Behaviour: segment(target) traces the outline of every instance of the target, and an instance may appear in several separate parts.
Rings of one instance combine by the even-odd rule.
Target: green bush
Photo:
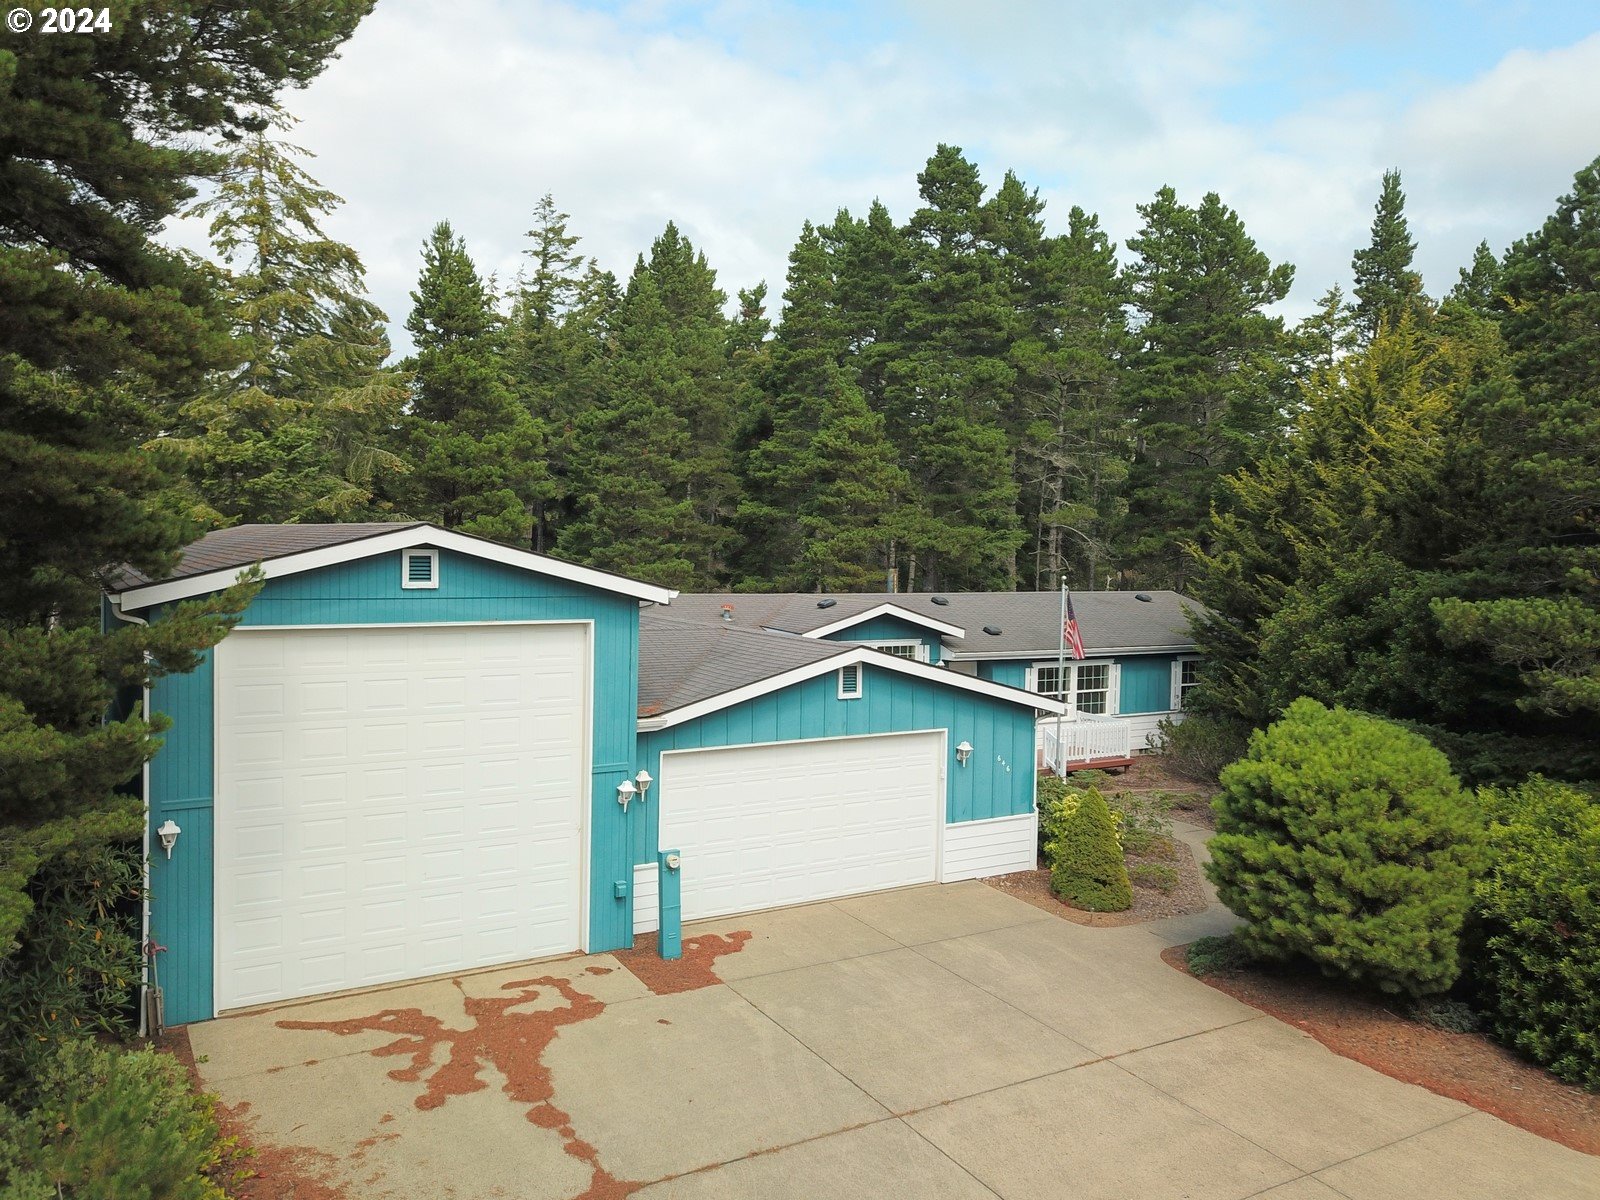
[[[1098,790],[1097,785],[1089,782],[1078,783],[1092,776],[1106,777],[1103,772],[1079,772],[1071,774],[1066,780],[1053,776],[1040,776],[1036,789],[1039,818],[1039,843],[1047,862],[1053,863],[1055,857],[1053,847],[1059,840],[1068,820],[1076,810],[1083,796],[1090,790]],[[1121,832],[1120,828],[1121,814],[1112,809],[1111,819],[1120,844]]]
[[[1416,996],[1445,991],[1460,973],[1460,934],[1471,899],[1473,877],[1483,863],[1483,824],[1442,754],[1420,737],[1384,720],[1302,698],[1291,704],[1281,720],[1252,736],[1246,757],[1224,769],[1208,872],[1225,904],[1250,924],[1236,934],[1244,948],[1261,959],[1308,959],[1330,975]]]
[[[138,845],[114,845],[62,856],[43,866],[30,885],[35,907],[18,934],[19,948],[0,965],[0,1101],[24,1099],[23,1092],[39,1075],[43,1062],[62,1041],[90,1034],[126,1035],[135,1012],[134,991],[139,978],[138,905],[141,893],[141,860]]]
[[[1171,893],[1179,884],[1179,875],[1174,868],[1161,864],[1143,863],[1130,868],[1128,874],[1132,886],[1154,888],[1164,893]]]
[[[1156,743],[1163,765],[1173,774],[1202,784],[1215,785],[1223,769],[1244,755],[1247,749],[1250,730],[1242,721],[1194,711],[1178,723],[1166,718],[1159,723]]]
[[[1053,844],[1051,888],[1056,895],[1077,907],[1092,911],[1123,911],[1132,905],[1132,893],[1120,846],[1117,841],[1110,811],[1098,790],[1091,788],[1082,793],[1071,814],[1063,823],[1059,837]]]
[[[1515,789],[1480,793],[1491,814],[1491,868],[1475,888],[1475,920],[1480,959],[1476,973],[1481,999],[1497,1035],[1567,1081],[1600,1091],[1600,802],[1568,786],[1537,778]]]
[[[60,1042],[43,1063],[33,1110],[21,1116],[0,1111],[0,1196],[27,1200],[39,1197],[97,1200],[225,1200],[225,1193],[208,1175],[220,1162],[219,1136],[212,1099],[192,1092],[186,1070],[172,1056],[151,1050],[124,1051],[80,1040]]]
[[[1189,944],[1186,953],[1186,963],[1191,973],[1197,976],[1203,976],[1234,971],[1250,967],[1256,960],[1232,934],[1217,936],[1204,936]]]
[[[1125,853],[1142,855],[1152,853],[1170,841],[1174,833],[1169,814],[1173,804],[1166,793],[1122,791],[1106,795],[1120,843]]]

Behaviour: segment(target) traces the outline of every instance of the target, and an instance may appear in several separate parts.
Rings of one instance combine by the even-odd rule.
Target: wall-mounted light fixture
[[[641,769],[635,778],[638,791],[638,797],[641,802],[647,801],[648,792],[654,780],[647,770]]]
[[[174,846],[182,829],[170,817],[156,831],[158,837],[165,854],[166,858],[170,860]]]
[[[632,780],[624,779],[617,787],[617,799],[625,814],[630,803],[634,798],[638,790]]]
[[[956,748],[956,756],[959,765],[965,766],[973,751],[973,746],[967,741],[963,740]]]

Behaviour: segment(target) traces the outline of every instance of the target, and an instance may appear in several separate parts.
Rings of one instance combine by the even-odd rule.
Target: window
[[[1071,711],[1103,715],[1112,713],[1115,708],[1112,697],[1115,681],[1114,664],[1107,662],[1069,662],[1065,665],[1066,687],[1062,686],[1061,674],[1057,662],[1036,663],[1033,669],[1033,690],[1048,697],[1069,701]]]
[[[1188,694],[1199,682],[1200,659],[1196,658],[1182,658],[1174,661],[1172,705],[1174,709],[1184,708]]]
[[[1110,710],[1112,664],[1106,663],[1078,663],[1073,665],[1073,685],[1072,706],[1075,711],[1093,714],[1107,714]]]
[[[860,664],[851,664],[840,669],[838,675],[838,695],[840,699],[849,699],[860,698],[863,693],[861,669]]]
[[[862,644],[881,652],[914,661],[926,663],[930,661],[929,649],[925,643],[917,640],[888,640],[884,641],[869,641]]]
[[[1038,664],[1034,671],[1034,691],[1056,699],[1064,698],[1058,664]],[[1072,669],[1070,665],[1066,668],[1069,680]]]
[[[417,589],[421,588],[434,589],[438,588],[438,550],[415,549],[402,551],[402,566],[401,587],[407,589]]]

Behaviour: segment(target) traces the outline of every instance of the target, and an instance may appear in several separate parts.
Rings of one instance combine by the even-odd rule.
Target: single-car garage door
[[[216,1007],[223,1009],[579,950],[589,682],[587,626],[579,624],[503,625],[235,631],[217,652]]]
[[[922,732],[872,737],[830,739],[722,749],[667,752],[661,757],[661,845],[683,853],[682,917],[687,921],[934,881],[938,841],[944,818],[944,733]]]

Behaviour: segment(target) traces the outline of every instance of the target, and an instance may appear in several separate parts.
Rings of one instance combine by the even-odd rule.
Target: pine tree
[[[573,478],[575,482],[574,516],[561,530],[558,549],[567,558],[665,586],[684,588],[705,583],[689,548],[703,546],[706,540],[687,492],[690,425],[669,402],[687,386],[676,374],[672,323],[651,276],[640,267],[616,316],[613,354],[608,362],[599,401],[577,419],[572,440]]]
[[[923,203],[903,229],[909,273],[903,278],[895,305],[902,332],[900,352],[886,366],[882,403],[889,429],[909,470],[919,511],[906,565],[905,589],[952,587],[980,588],[1014,586],[1017,552],[1022,542],[1010,443],[1001,424],[1015,379],[1005,354],[1011,323],[1009,296],[981,242],[986,220],[978,171],[956,147],[941,145],[917,178]]]
[[[1394,327],[1404,316],[1420,323],[1426,321],[1428,309],[1420,275],[1411,268],[1417,245],[1409,234],[1399,171],[1385,171],[1380,197],[1376,205],[1369,246],[1356,251],[1351,262],[1355,277],[1353,318],[1364,339],[1370,341],[1382,327]]]
[[[1032,527],[1031,582],[1035,588],[1054,589],[1063,571],[1093,588],[1114,561],[1124,513],[1131,431],[1122,382],[1122,361],[1131,348],[1125,311],[1127,296],[1113,245],[1100,228],[1097,218],[1073,206],[1066,234],[1042,241],[1020,289],[1034,297],[1029,322],[1012,343],[1009,357],[1016,372],[1012,409],[1022,508]]]
[[[412,512],[462,531],[521,546],[531,545],[534,502],[551,494],[543,459],[543,430],[511,392],[503,355],[503,328],[490,290],[448,222],[440,222],[423,249],[423,266],[407,326],[415,341],[413,398],[405,429],[412,469],[407,488],[407,506]]]
[[[1246,232],[1241,219],[1212,192],[1195,208],[1183,206],[1169,186],[1139,208],[1144,224],[1129,246],[1139,257],[1128,271],[1142,344],[1133,364],[1130,384],[1136,417],[1134,461],[1129,480],[1129,546],[1134,580],[1183,587],[1187,572],[1184,545],[1203,541],[1210,507],[1222,478],[1270,448],[1281,435],[1285,397],[1282,323],[1263,310],[1286,296],[1294,274],[1291,265],[1271,263]]]
[[[756,573],[750,584],[791,589],[868,590],[882,586],[908,483],[885,433],[881,416],[872,412],[843,362],[848,348],[837,309],[831,255],[817,231],[808,221],[790,257],[784,324],[770,351],[768,432],[750,452],[746,468],[746,497],[739,509],[739,521]]]
[[[137,834],[143,822],[138,799],[118,792],[154,752],[161,719],[137,712],[108,718],[114,688],[136,688],[154,674],[192,669],[197,655],[223,637],[251,589],[233,588],[207,602],[177,607],[149,626],[100,633],[100,591],[126,563],[152,574],[169,569],[188,530],[154,499],[170,481],[159,460],[139,449],[163,424],[149,397],[193,389],[204,372],[230,366],[232,345],[207,272],[154,242],[154,235],[193,195],[194,180],[221,171],[224,161],[203,144],[249,133],[250,118],[282,85],[309,82],[372,6],[365,2],[305,6],[272,0],[220,7],[200,21],[188,9],[148,10],[91,36],[12,38],[0,57],[5,186],[0,188],[0,278],[6,279],[6,316],[0,323],[0,901],[0,955],[8,956],[29,908],[28,883],[43,863]]]
[[[569,214],[558,210],[552,196],[546,193],[537,204],[525,256],[530,261],[515,290],[507,337],[506,362],[518,399],[546,432],[546,459],[551,478],[550,495],[536,494],[534,502],[534,548],[541,551],[553,546],[563,524],[573,516],[571,445],[577,419],[595,403],[603,367],[605,331],[617,301],[615,279],[576,249],[581,239],[568,232]]]
[[[403,466],[387,444],[404,400],[403,380],[381,365],[388,352],[382,312],[366,298],[363,267],[354,250],[327,237],[319,222],[343,203],[296,163],[308,152],[270,137],[270,129],[288,129],[293,121],[284,113],[263,113],[264,128],[241,140],[218,179],[217,190],[189,214],[211,218],[210,235],[215,252],[229,268],[223,278],[224,297],[243,361],[236,369],[215,373],[179,413],[179,433],[155,444],[180,453],[193,491],[196,517],[205,523],[345,519],[370,515],[382,507],[376,495]]]
[[[1502,307],[1501,292],[1501,267],[1486,241],[1481,241],[1475,249],[1470,267],[1459,269],[1459,281],[1449,294],[1449,299],[1465,306],[1482,316],[1490,317],[1497,316]]]
[[[1600,163],[1599,159],[1576,174],[1574,186],[1540,230],[1518,241],[1507,254],[1500,285],[1507,299],[1501,323],[1517,386],[1485,387],[1474,392],[1466,426],[1478,453],[1478,476],[1493,523],[1464,563],[1475,569],[1473,597],[1440,601],[1435,607],[1448,639],[1516,672],[1521,686],[1517,706],[1578,741],[1600,740],[1600,456],[1600,354],[1596,353],[1596,330],[1600,328]]]

